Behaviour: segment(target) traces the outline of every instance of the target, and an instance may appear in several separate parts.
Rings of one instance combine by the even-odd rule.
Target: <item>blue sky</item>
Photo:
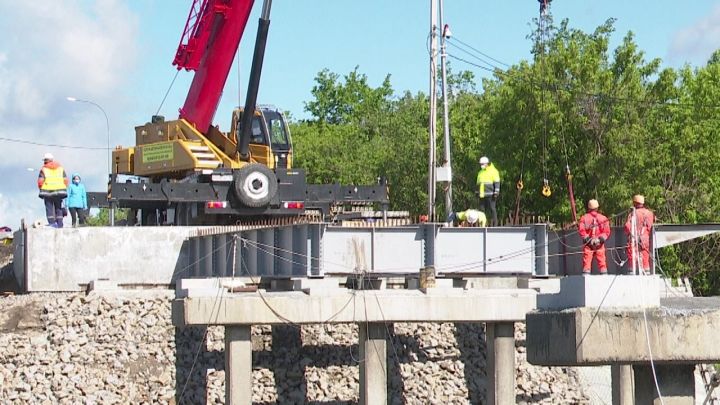
[[[0,23],[5,33],[0,47],[0,138],[20,139],[31,142],[101,148],[106,146],[107,135],[103,113],[92,105],[65,101],[66,95],[94,101],[108,113],[111,145],[132,145],[135,126],[148,121],[157,110],[176,72],[171,64],[190,6],[190,1],[169,0],[50,0],[30,1],[0,0]],[[310,99],[314,76],[323,68],[346,75],[357,65],[375,87],[389,74],[395,91],[428,92],[428,64],[429,0],[365,1],[331,0],[274,0],[272,9],[270,35],[258,102],[274,104],[300,118],[307,116],[302,107]],[[619,43],[626,32],[632,30],[647,59],[661,57],[664,66],[702,65],[714,50],[720,48],[720,0],[695,0],[691,2],[638,0],[626,1],[553,0],[550,8],[556,22],[568,18],[572,27],[591,31],[610,17],[617,19],[612,48]],[[82,172],[89,189],[104,190],[107,163],[105,151],[37,146],[0,140],[4,157],[0,163],[0,224],[17,228],[21,216],[31,221],[43,217],[42,202],[36,197],[35,180],[43,152],[52,151],[69,172]],[[444,21],[451,26],[454,37],[509,65],[529,58],[531,21],[538,13],[538,2],[533,0],[480,1],[446,0]],[[231,111],[244,92],[261,1],[257,0],[239,52],[239,67],[234,65],[214,122],[227,130]],[[168,118],[176,118],[193,75],[182,71],[159,112]],[[488,75],[486,71],[455,61],[452,69],[474,71],[478,78]],[[453,47],[449,47],[449,53],[468,58]]]

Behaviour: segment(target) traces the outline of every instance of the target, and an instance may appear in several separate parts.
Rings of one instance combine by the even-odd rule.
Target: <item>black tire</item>
[[[277,178],[272,170],[261,164],[253,163],[245,166],[235,171],[235,179],[233,187],[236,196],[243,205],[253,208],[262,207],[268,205],[278,192],[278,183]]]

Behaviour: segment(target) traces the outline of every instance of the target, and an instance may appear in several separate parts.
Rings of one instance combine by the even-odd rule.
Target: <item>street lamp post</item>
[[[82,99],[77,99],[79,98],[69,96],[65,98],[71,102],[78,102],[90,104],[98,108],[103,114],[106,122],[107,138],[107,165],[108,175],[111,182],[112,180],[112,175],[111,158],[110,135],[109,120],[106,111],[98,104],[90,100]],[[114,227],[114,208],[112,202],[110,202],[110,211],[109,215],[110,225]]]

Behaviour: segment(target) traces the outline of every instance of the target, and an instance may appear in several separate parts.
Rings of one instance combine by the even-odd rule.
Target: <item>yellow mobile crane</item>
[[[189,16],[173,63],[177,68],[195,71],[194,78],[178,120],[165,121],[163,117],[153,116],[151,122],[137,127],[135,146],[113,150],[113,169],[108,200],[113,205],[140,211],[142,224],[171,223],[178,225],[203,224],[231,224],[273,217],[294,218],[310,213],[319,214],[324,221],[363,216],[354,209],[347,212],[346,207],[371,206],[378,205],[386,216],[389,203],[387,186],[383,180],[372,186],[307,185],[304,170],[293,167],[293,148],[286,120],[281,111],[271,106],[256,106],[256,102],[269,26],[270,0],[264,0],[255,46],[245,106],[233,112],[230,132],[223,132],[212,123],[232,63],[255,0],[193,0]],[[138,176],[142,181],[119,183],[117,175]],[[157,214],[172,211],[171,217]]]

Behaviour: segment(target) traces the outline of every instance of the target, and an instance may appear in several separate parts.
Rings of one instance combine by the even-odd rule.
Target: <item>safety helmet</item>
[[[489,164],[489,160],[486,156],[482,156],[479,160],[479,162],[481,165],[484,164]]]
[[[43,160],[50,160],[50,161],[54,160],[54,158],[52,154],[50,153],[45,153],[43,157]]]
[[[633,203],[639,204],[640,205],[644,205],[645,200],[643,195],[637,194],[635,195],[634,195],[632,199]]]
[[[591,210],[598,209],[599,207],[599,202],[595,199],[591,199],[588,201],[587,208]]]
[[[474,210],[468,210],[466,213],[466,219],[468,223],[473,224],[477,222],[479,218],[479,214],[478,211]]]

